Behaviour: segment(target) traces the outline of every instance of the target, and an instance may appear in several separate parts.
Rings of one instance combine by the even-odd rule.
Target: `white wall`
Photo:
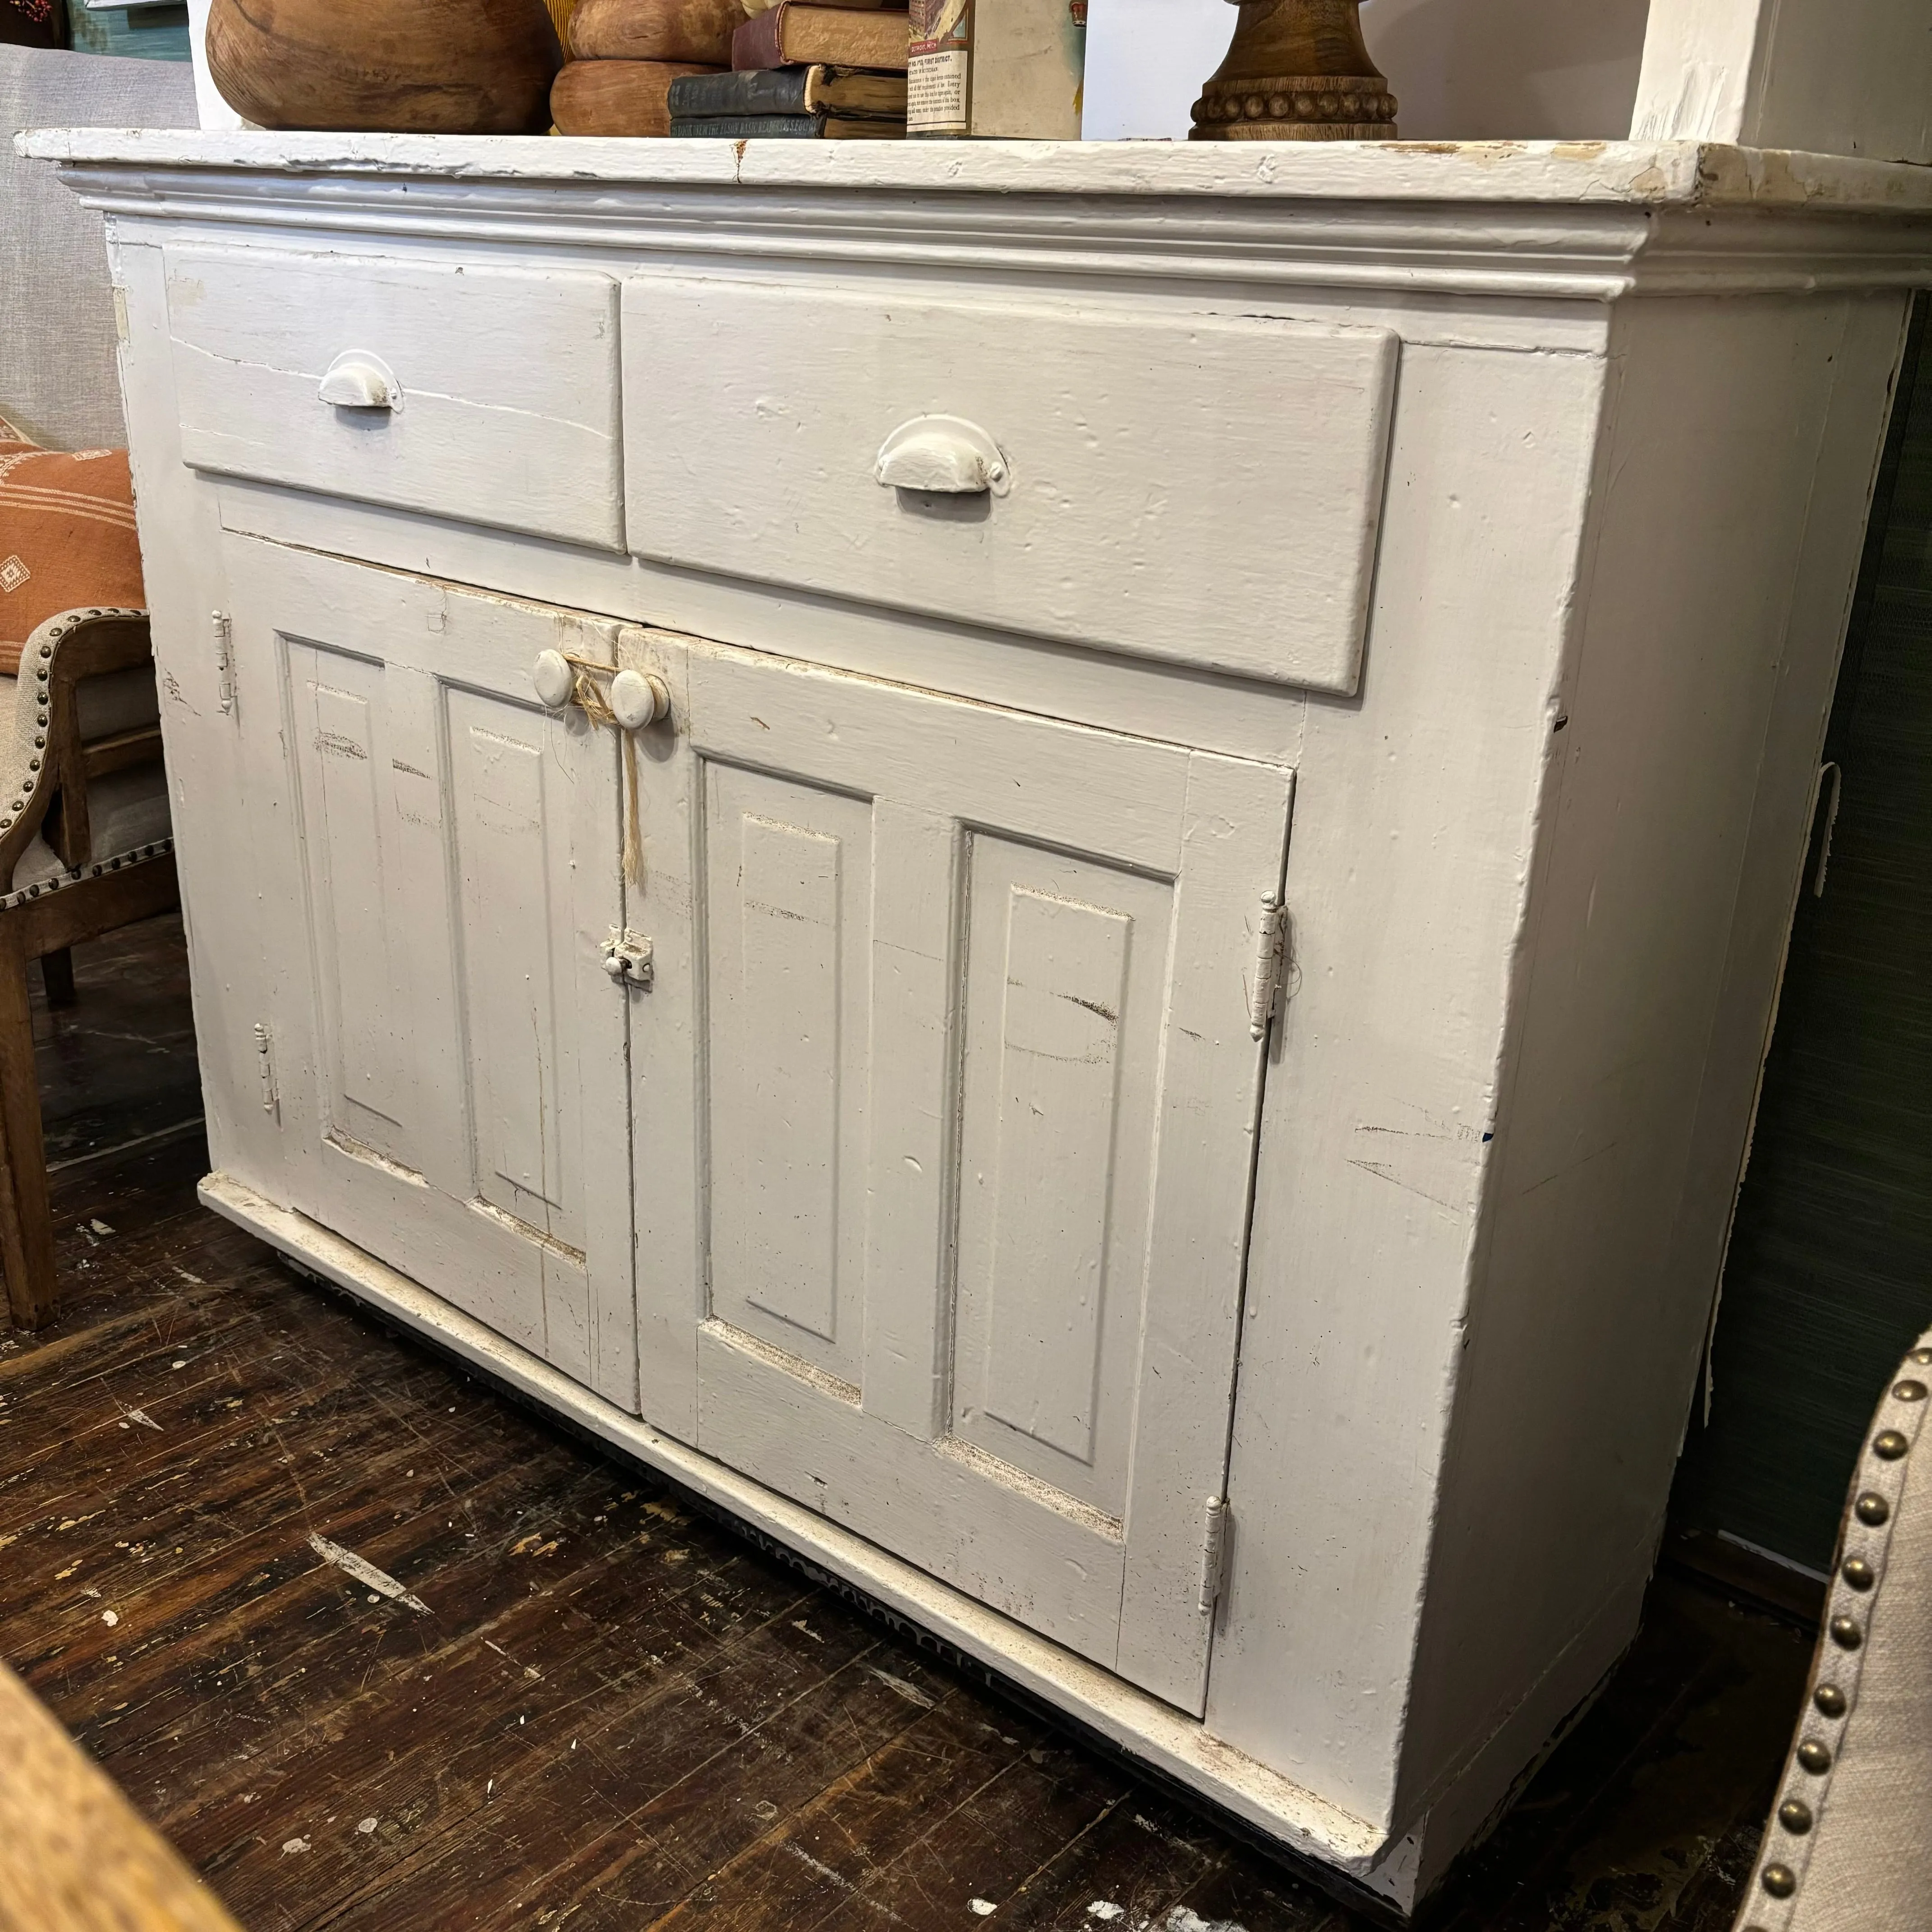
[[[212,0],[188,0],[196,96],[200,126],[202,130],[231,130],[250,126],[221,97],[208,70],[205,52],[205,36]]]
[[[1365,0],[1362,16],[1370,51],[1399,98],[1400,134],[1412,139],[1622,139],[1629,130],[1650,0]],[[1228,48],[1237,16],[1226,0],[1090,0],[1084,126],[1086,139],[1186,138],[1190,106]]]
[[[1697,138],[1922,163],[1932,161],[1932,6],[1925,0],[1655,0],[1633,128],[1640,138]]]

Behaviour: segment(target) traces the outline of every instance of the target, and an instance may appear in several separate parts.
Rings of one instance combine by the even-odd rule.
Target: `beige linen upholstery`
[[[1748,1932],[1925,1932],[1932,1914],[1932,1330],[1902,1363],[1880,1402],[1856,1472],[1813,1673],[1790,1759],[1738,1925]]]
[[[62,646],[87,636],[88,619],[143,619],[142,612],[94,610],[67,614],[38,628],[28,639],[19,679],[0,676],[0,855],[13,854],[10,875],[0,881],[0,896],[73,879],[135,854],[149,856],[170,837],[165,772],[154,755],[118,766],[99,748],[124,745],[158,724],[158,708],[152,662],[83,677],[72,688],[80,744],[109,768],[84,778],[87,832],[84,842],[67,840],[69,862],[48,842],[46,815],[66,788],[84,784],[80,775],[57,770],[51,760],[48,712],[30,694],[60,686]]]
[[[29,162],[14,152],[13,135],[26,127],[74,126],[193,128],[197,124],[191,68],[185,64],[117,58],[0,46],[0,411],[46,447],[72,449],[125,442],[117,376],[115,316],[101,216],[82,205],[45,164]]]

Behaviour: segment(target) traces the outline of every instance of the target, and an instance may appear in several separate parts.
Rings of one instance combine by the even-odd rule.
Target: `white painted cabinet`
[[[30,137],[108,217],[210,1126],[206,1202],[319,1272],[877,1598],[1259,1830],[1405,1908],[1468,1845],[1629,1643],[1656,1552],[1742,1160],[1910,289],[1932,282],[1932,172],[1700,145],[639,143],[91,130]],[[662,686],[668,715],[627,733],[607,720],[622,670]]]
[[[291,1148],[290,1202],[612,1401],[634,1408],[636,1377],[630,1229],[625,994],[604,974],[601,943],[624,921],[618,745],[578,711],[550,716],[532,693],[531,664],[547,648],[609,663],[616,627],[233,538],[225,547],[239,718],[248,734],[248,803],[273,826],[259,848],[278,868],[263,903],[275,997],[262,1019],[262,1106],[278,1114]]]
[[[1222,1492],[1262,1056],[1256,972],[1270,973],[1292,780],[1283,769],[1106,733],[658,634],[634,644],[673,692],[671,716],[641,759],[646,868],[641,903],[657,968],[634,1009],[644,1414],[704,1450],[1185,1709],[1201,1708],[1214,1602],[1206,1559]]]

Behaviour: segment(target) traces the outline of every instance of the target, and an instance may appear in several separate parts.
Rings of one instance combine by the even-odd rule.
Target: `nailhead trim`
[[[170,855],[175,848],[172,837],[142,845],[50,880],[40,881],[0,897],[0,914],[18,906],[84,882]]]
[[[1911,1454],[1917,1448],[1928,1406],[1924,1384],[1904,1377],[1890,1386],[1878,1409],[1859,1468],[1857,1495],[1846,1515],[1826,1610],[1825,1631],[1778,1802],[1754,1869],[1752,1932],[1787,1932],[1798,1906],[1814,1845],[1827,1818],[1830,1790],[1846,1725],[1856,1714],[1867,1633],[1882,1594],[1887,1554]],[[1932,1351],[1922,1342],[1907,1360],[1932,1366]]]

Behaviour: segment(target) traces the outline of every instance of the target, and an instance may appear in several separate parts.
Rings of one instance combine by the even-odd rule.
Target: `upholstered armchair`
[[[1932,1331],[1927,1332],[1901,1362],[1881,1397],[1852,1478],[1807,1697],[1738,1925],[1738,1932],[1920,1932],[1932,1922],[1932,1892],[1925,1856],[1932,1832]]]
[[[122,428],[112,295],[100,224],[45,170],[29,168],[13,154],[14,132],[35,124],[194,125],[192,73],[186,67],[0,46],[0,286],[10,292],[0,338],[0,1252],[14,1321],[41,1326],[56,1309],[53,1248],[27,978],[30,962],[40,961],[51,1006],[74,998],[70,946],[176,903],[155,686],[126,478]]]

